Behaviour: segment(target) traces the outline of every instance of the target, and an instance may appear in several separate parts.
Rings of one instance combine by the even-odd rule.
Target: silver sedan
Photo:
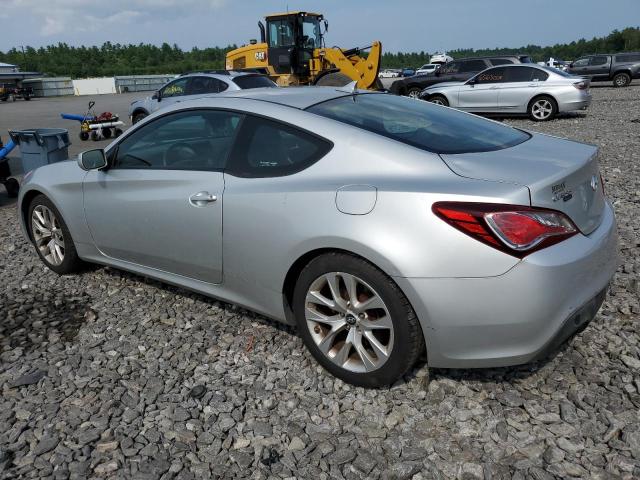
[[[535,65],[505,65],[486,69],[465,82],[445,82],[434,85],[423,90],[419,98],[438,104],[452,107],[469,112],[499,114],[528,114],[533,121],[543,121],[552,119],[558,113],[585,109],[591,104],[590,80],[570,75],[554,68]]]
[[[27,173],[20,192],[18,211],[24,232],[46,266],[61,275],[76,271],[83,262],[105,264],[181,286],[236,304],[295,326],[312,355],[331,373],[350,383],[366,386],[385,386],[401,378],[424,352],[432,367],[477,367],[520,364],[541,357],[593,319],[616,267],[616,227],[613,209],[605,197],[599,172],[596,146],[526,132],[448,108],[382,93],[353,92],[332,88],[307,87],[236,92],[175,104],[144,119],[105,149],[85,152],[77,160],[48,165]]]

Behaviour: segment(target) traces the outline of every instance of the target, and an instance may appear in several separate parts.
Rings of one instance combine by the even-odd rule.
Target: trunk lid
[[[528,187],[532,206],[542,207],[561,211],[567,215],[584,234],[589,234],[599,226],[604,208],[605,200],[602,188],[597,156],[599,150],[595,146],[534,133],[531,139],[513,147],[489,152],[454,154],[444,154],[440,155],[444,162],[458,175],[469,178],[512,183]]]

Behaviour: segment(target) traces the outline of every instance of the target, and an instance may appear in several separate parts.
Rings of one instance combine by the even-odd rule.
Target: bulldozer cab
[[[261,24],[262,41],[267,43],[267,54],[268,62],[277,74],[293,74],[302,77],[308,77],[310,73],[309,61],[313,58],[315,49],[323,48],[323,35],[321,29],[323,18],[320,14],[304,12],[292,12],[283,14],[276,14],[266,17],[266,33]],[[325,21],[325,30],[327,25]]]

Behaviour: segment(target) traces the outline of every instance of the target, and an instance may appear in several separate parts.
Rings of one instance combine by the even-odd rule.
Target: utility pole
[[[27,64],[26,58],[25,49],[23,45],[20,46],[22,52],[23,60],[23,65],[24,71],[29,71]]]

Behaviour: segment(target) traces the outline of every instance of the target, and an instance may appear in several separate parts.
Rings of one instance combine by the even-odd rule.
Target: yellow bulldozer
[[[228,52],[226,58],[226,70],[251,70],[266,73],[281,86],[306,85],[335,86],[343,86],[355,81],[360,89],[381,89],[382,86],[378,78],[381,56],[381,43],[376,41],[367,47],[344,50],[337,47],[325,48],[324,37],[328,29],[328,23],[321,14],[297,11],[270,15],[266,17],[266,28],[262,22],[258,22],[261,41],[251,40],[249,44]],[[363,55],[368,50],[368,55]]]

